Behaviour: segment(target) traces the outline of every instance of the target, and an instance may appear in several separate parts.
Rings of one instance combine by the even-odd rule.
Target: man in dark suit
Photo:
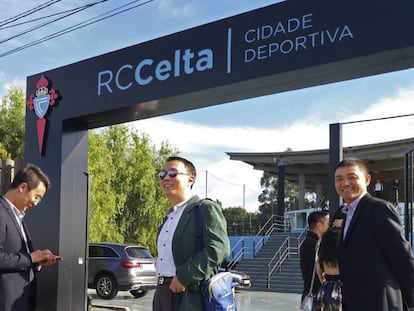
[[[343,302],[345,311],[365,311],[414,310],[414,260],[410,245],[404,238],[402,234],[402,228],[399,217],[394,206],[388,202],[372,196],[366,191],[371,179],[366,164],[362,160],[355,158],[347,158],[338,164],[335,171],[335,185],[337,193],[344,199],[346,216],[342,228],[342,237],[340,245],[340,256],[339,260],[341,277],[343,285]]]
[[[196,178],[196,169],[190,161],[180,157],[169,157],[159,175],[161,188],[164,194],[170,201],[171,207],[158,234],[157,243],[158,256],[156,266],[158,283],[153,300],[153,311],[204,311],[203,301],[199,284],[201,280],[208,278],[212,275],[229,254],[229,241],[227,233],[226,222],[220,206],[211,200],[204,200],[201,206],[197,207],[201,213],[197,214],[195,207],[200,198],[192,193],[192,187]],[[200,231],[194,227],[198,224],[202,225],[202,249],[196,242],[200,243],[196,233]]]
[[[300,247],[300,266],[303,280],[304,284],[302,295],[302,300],[309,293],[311,285],[312,279],[313,277],[314,281],[312,288],[312,293],[316,295],[318,292],[321,284],[316,274],[315,267],[315,255],[317,242],[328,229],[329,227],[329,215],[327,211],[315,211],[310,213],[307,220],[308,224],[308,230],[305,239]]]
[[[38,204],[45,194],[50,184],[48,177],[37,166],[29,165],[17,172],[6,194],[0,197],[0,311],[24,311],[35,310],[35,293],[36,274],[41,265],[50,265],[55,263],[62,258],[55,255],[48,249],[34,251],[32,241],[28,230],[23,220],[26,210]]]

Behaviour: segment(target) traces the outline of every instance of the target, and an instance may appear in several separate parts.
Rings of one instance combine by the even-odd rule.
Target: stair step
[[[270,288],[268,288],[268,282],[267,278],[268,272],[268,265],[270,261],[274,257],[275,253],[285,241],[287,236],[295,237],[297,238],[298,234],[278,233],[273,233],[254,258],[244,259],[236,265],[234,269],[242,271],[250,276],[251,280],[251,288],[248,290],[257,290],[273,292],[290,293],[302,293],[303,287],[303,282],[300,269],[300,262],[297,250],[284,262],[280,270],[274,271],[270,280]],[[289,244],[290,248],[297,247],[297,239],[291,239]]]

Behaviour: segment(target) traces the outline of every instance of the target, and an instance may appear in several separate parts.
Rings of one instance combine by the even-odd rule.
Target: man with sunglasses
[[[153,311],[200,311],[204,310],[201,290],[199,285],[201,280],[209,278],[213,274],[228,255],[230,251],[225,219],[220,206],[216,203],[207,199],[198,207],[196,206],[200,199],[197,195],[192,195],[192,188],[196,179],[196,170],[193,164],[186,159],[179,157],[169,157],[162,171],[158,173],[161,188],[171,205],[158,234],[157,243],[158,256],[156,266],[158,279],[158,283],[153,300]],[[203,248],[200,252],[196,244],[196,235],[197,231],[195,227],[197,223],[202,225]],[[201,220],[198,222],[196,218],[201,216]],[[197,207],[201,213],[195,212]]]
[[[40,269],[41,266],[54,264],[62,258],[55,255],[48,249],[40,250],[34,250],[31,238],[23,219],[26,210],[37,205],[43,197],[50,185],[50,181],[40,168],[34,165],[29,165],[17,172],[8,190],[5,195],[0,197],[0,310],[5,311],[24,311],[35,310],[36,305],[35,300],[36,274]]]

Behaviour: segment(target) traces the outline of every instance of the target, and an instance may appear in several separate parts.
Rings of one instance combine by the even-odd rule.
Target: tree
[[[3,97],[0,108],[0,157],[14,159],[19,157],[22,158],[24,154],[24,145],[25,123],[25,98],[23,89],[20,87],[13,86],[9,89],[8,94]]]
[[[124,233],[124,227],[119,220],[119,215],[124,208],[128,193],[131,180],[131,176],[130,169],[128,165],[128,157],[130,146],[130,136],[129,129],[124,125],[114,125],[106,128],[103,134],[105,138],[105,143],[108,149],[108,154],[112,165],[110,165],[113,176],[110,182],[112,191],[116,194],[113,208],[115,213],[114,220],[119,233],[125,240]]]
[[[89,230],[89,240],[93,242],[110,241],[119,242],[123,242],[123,238],[118,229],[116,221],[117,209],[121,196],[113,190],[113,185],[115,178],[115,170],[110,168],[116,167],[110,150],[108,147],[106,136],[93,131],[89,131],[88,168],[90,179],[90,208],[89,215],[90,219]]]
[[[259,195],[258,199],[261,204],[259,205],[260,219],[261,223],[264,225],[270,216],[276,213],[278,205],[277,199],[278,179],[273,175],[267,172],[263,172],[263,175],[260,182],[263,189],[262,193]]]
[[[154,252],[156,248],[156,242],[157,230],[169,206],[166,200],[157,189],[159,188],[156,172],[157,172],[153,156],[155,152],[150,145],[150,141],[146,135],[140,135],[136,133],[131,133],[131,144],[126,164],[128,172],[128,177],[129,183],[124,185],[124,191],[126,191],[126,201],[118,216],[118,223],[122,227],[124,237],[127,242],[133,242],[144,245]]]
[[[155,255],[157,230],[162,221],[169,206],[168,201],[161,192],[156,174],[164,165],[165,159],[169,156],[178,154],[178,150],[171,148],[168,142],[163,142],[159,151],[154,147],[147,135],[134,132],[124,125],[116,125],[104,129],[99,132],[91,133],[89,137],[89,169],[92,176],[91,183],[90,241],[106,241],[131,243],[143,245]]]
[[[260,217],[259,215],[262,225],[272,216],[270,215],[276,214],[278,207],[278,184],[279,180],[276,176],[268,172],[264,172],[261,181],[261,185],[263,189],[262,193],[258,197],[259,202],[262,203],[259,207]],[[298,194],[298,190],[297,186],[285,180],[285,200],[290,203],[285,205],[285,211],[294,210],[298,208],[297,203]]]
[[[259,214],[248,212],[242,207],[229,207],[224,209],[223,208],[223,213],[227,221],[227,227],[228,235],[232,236],[255,235],[260,229],[260,225],[258,215]]]

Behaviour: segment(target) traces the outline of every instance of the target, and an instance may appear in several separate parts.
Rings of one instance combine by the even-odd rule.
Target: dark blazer
[[[319,280],[314,269],[315,257],[316,246],[318,241],[318,235],[311,231],[308,231],[304,241],[303,242],[300,247],[300,266],[303,280],[304,284],[302,295],[302,301],[304,296],[308,294],[311,286],[312,275],[314,275],[314,282],[312,290],[312,294],[317,294],[321,285]]]
[[[196,244],[196,239],[197,231],[194,226],[198,223],[195,219],[196,215],[194,207],[196,202],[201,199],[197,196],[193,196],[187,203],[187,205],[178,223],[173,237],[172,246],[173,256],[176,268],[176,275],[180,281],[187,289],[183,294],[181,302],[179,307],[179,311],[189,311],[204,310],[202,298],[199,283],[202,280],[210,277],[230,253],[229,239],[227,233],[227,224],[222,212],[222,208],[215,202],[205,199],[200,207],[203,241],[204,249],[199,253]]]
[[[33,273],[36,274],[32,264],[31,257],[27,251],[26,246],[17,221],[13,212],[8,202],[1,195],[0,200],[0,311],[26,311],[35,309],[35,280],[29,283],[30,277],[30,269],[33,269]],[[28,242],[29,250],[33,250],[31,239],[26,227],[25,231]]]
[[[347,311],[391,311],[414,310],[414,287],[414,260],[410,245],[404,238],[402,234],[402,228],[399,217],[395,209],[390,203],[366,194],[361,199],[355,211],[344,240],[342,231],[342,239],[340,245],[340,271],[343,284],[343,297],[345,305]],[[345,224],[344,220],[343,229]]]

